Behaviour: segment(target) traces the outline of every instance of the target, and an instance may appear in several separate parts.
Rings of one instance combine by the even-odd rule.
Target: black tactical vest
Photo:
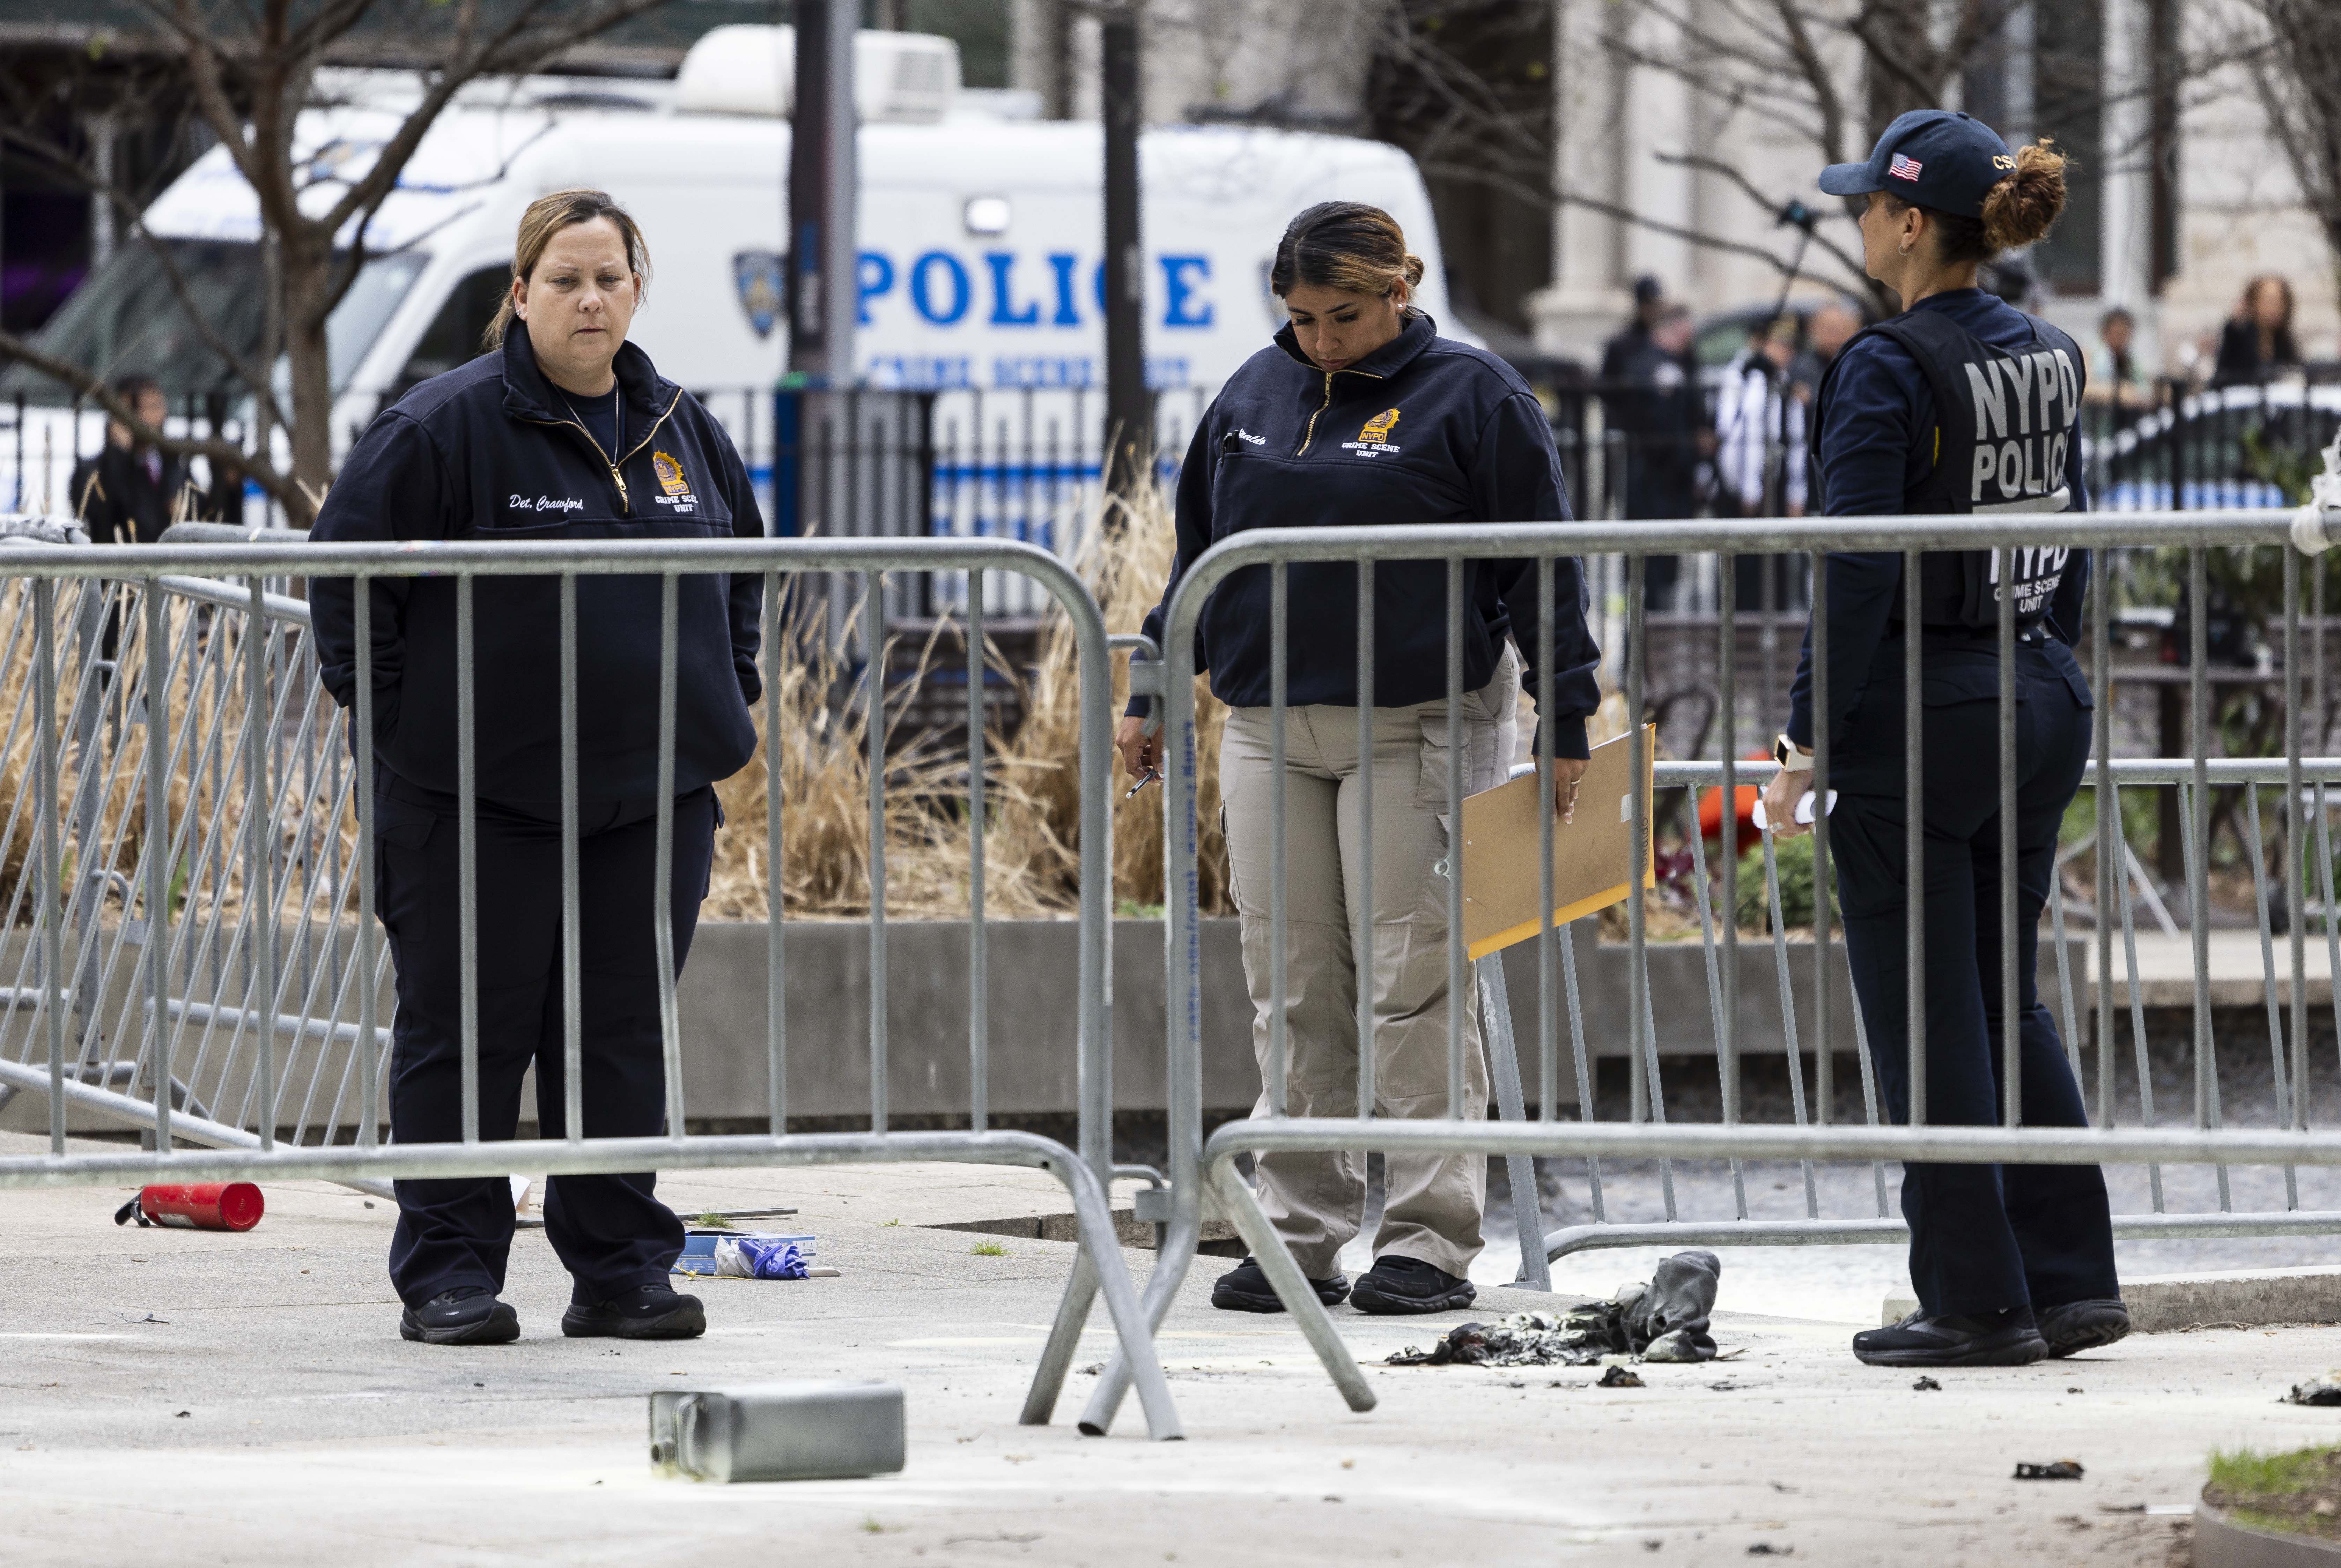
[[[1987,344],[1938,311],[1912,311],[1863,329],[1891,338],[1909,352],[1929,382],[1937,411],[1932,472],[1908,501],[1913,513],[2057,512],[2072,508],[2084,360],[2070,336],[2035,317],[2033,342],[2015,352]],[[1924,625],[1985,630],[1997,627],[1997,555],[1991,551],[1928,553],[1922,558],[1919,617]],[[2070,553],[2063,547],[2017,550],[2014,553],[2015,617],[2019,636],[2044,620]],[[1816,429],[1826,429],[1833,380],[1847,353],[1841,350],[1818,390]],[[1813,491],[1822,496],[1816,451]]]

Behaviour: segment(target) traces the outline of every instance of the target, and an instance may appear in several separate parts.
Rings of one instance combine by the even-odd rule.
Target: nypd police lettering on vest
[[[2058,512],[2075,509],[2079,488],[2075,471],[2084,360],[2074,340],[2051,324],[2009,310],[2029,338],[2012,350],[1978,336],[1952,314],[1939,308],[1914,310],[1857,332],[1822,380],[1816,422],[1825,429],[1837,412],[1848,367],[1859,383],[1875,355],[1855,352],[1866,338],[1883,338],[1905,352],[1932,395],[1934,416],[1926,442],[1930,477],[1908,501],[1909,510],[1954,513]],[[1999,589],[1997,551],[1928,553],[1922,567],[1921,624],[1981,630],[1997,628]],[[2018,636],[2035,633],[2061,586],[2070,551],[2054,548],[2017,551],[2013,573]],[[1813,481],[1828,508],[1826,471]]]

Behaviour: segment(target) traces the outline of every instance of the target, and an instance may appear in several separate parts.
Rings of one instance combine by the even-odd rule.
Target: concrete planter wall
[[[990,1105],[997,1111],[1063,1112],[1076,1109],[1077,928],[1070,921],[993,922],[990,934]],[[785,927],[790,1114],[853,1116],[869,1107],[869,929],[864,922],[806,922]],[[765,926],[747,923],[701,927],[680,991],[686,1050],[684,1097],[692,1117],[755,1117],[767,1114]],[[968,1103],[968,931],[965,922],[894,922],[888,924],[889,1104],[898,1116],[962,1114]],[[1120,1110],[1159,1111],[1166,1107],[1164,927],[1158,921],[1116,920],[1113,932],[1114,1102]],[[1250,1036],[1251,1012],[1235,919],[1202,922],[1202,1091],[1207,1108],[1232,1111],[1251,1107],[1260,1090]],[[1695,941],[1651,946],[1647,951],[1661,1054],[1712,1057],[1714,1037],[1703,948]],[[1599,1056],[1623,1057],[1629,1051],[1629,949],[1575,933],[1588,1047]],[[1784,1041],[1776,967],[1769,943],[1742,944],[1737,1038],[1742,1055],[1779,1054]],[[1534,943],[1508,949],[1504,968],[1526,1082],[1534,1093],[1539,982]],[[1809,1050],[1814,975],[1810,944],[1789,945],[1790,994]],[[1834,963],[1832,1039],[1838,1052],[1855,1049],[1851,989],[1840,951]],[[2042,962],[2043,997],[2056,1007],[2053,954]],[[1569,1042],[1565,1009],[1555,1021],[1565,1064]],[[1562,1100],[1575,1103],[1573,1075],[1564,1066]]]

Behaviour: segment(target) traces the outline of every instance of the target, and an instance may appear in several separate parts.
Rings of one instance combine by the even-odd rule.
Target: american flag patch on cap
[[[1888,173],[1895,177],[1915,181],[1920,176],[1921,165],[1918,162],[1899,154],[1892,158]]]

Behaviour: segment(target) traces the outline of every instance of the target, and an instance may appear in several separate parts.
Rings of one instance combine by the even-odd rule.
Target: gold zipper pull
[[[630,496],[626,483],[617,467],[613,464],[610,470],[613,479],[621,496],[622,509],[630,514]]]

